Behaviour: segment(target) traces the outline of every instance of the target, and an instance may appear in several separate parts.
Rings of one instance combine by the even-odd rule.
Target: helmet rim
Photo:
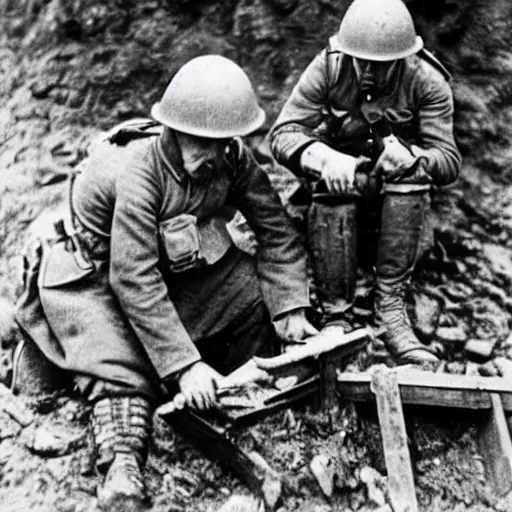
[[[245,129],[212,129],[185,123],[170,119],[161,112],[161,101],[157,101],[151,108],[151,117],[161,124],[176,131],[199,137],[218,139],[230,138],[238,136],[242,137],[251,134],[260,128],[266,122],[266,114],[260,106],[259,108],[258,115],[253,122],[249,123]]]
[[[403,59],[418,53],[425,45],[421,36],[416,36],[415,41],[413,46],[400,52],[392,53],[384,55],[385,54],[378,54],[369,52],[361,51],[347,47],[338,35],[338,40],[340,43],[341,49],[344,54],[357,58],[372,61],[384,62]]]

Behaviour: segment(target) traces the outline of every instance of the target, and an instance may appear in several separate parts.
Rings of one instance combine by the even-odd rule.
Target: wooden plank
[[[278,377],[293,376],[298,369],[309,360],[314,360],[320,357],[328,357],[332,360],[337,360],[358,351],[372,339],[376,331],[368,327],[359,329],[346,334],[342,327],[332,326],[321,331],[316,335],[308,339],[308,343],[298,345],[283,354],[270,358],[263,358],[255,357],[253,358],[258,368]]]
[[[494,491],[499,496],[505,496],[512,488],[512,443],[500,396],[498,393],[491,393],[492,408],[488,416],[482,425],[480,432],[480,442],[481,454],[484,460],[485,466]]]
[[[408,373],[398,371],[396,372],[403,404],[411,404],[469,409],[491,409],[492,405],[490,393],[497,392],[501,394],[504,411],[512,411],[512,387],[507,379],[499,378],[488,378],[442,374],[433,374],[425,372],[415,371]],[[349,400],[362,401],[370,401],[374,398],[371,389],[371,375],[366,373],[342,373],[337,376],[341,396]]]
[[[415,491],[413,474],[407,440],[407,436],[396,372],[385,369],[379,369],[372,377],[372,389],[375,393],[387,471],[389,495],[394,512],[418,512],[418,506]]]
[[[337,374],[338,362],[333,361],[328,358],[322,357],[319,362],[320,374],[320,397],[322,406],[324,410],[331,411],[337,410],[339,407],[339,402],[337,394],[338,388],[336,380],[337,378]]]
[[[452,389],[495,392],[502,393],[512,393],[512,382],[501,377],[485,377],[462,375],[455,375],[444,373],[435,373],[407,368],[406,370],[397,368],[392,370],[397,376],[398,384],[408,386],[437,388],[438,389]],[[372,378],[372,374],[366,373],[341,373],[338,378],[339,382],[347,381],[357,383],[370,383]]]

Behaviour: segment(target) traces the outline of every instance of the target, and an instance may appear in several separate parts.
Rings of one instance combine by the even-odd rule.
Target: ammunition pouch
[[[64,230],[62,221],[55,223],[55,230],[57,234],[57,238],[48,242],[43,246],[43,250],[40,270],[38,278],[38,288],[55,288],[67,285],[81,280],[95,272],[95,266],[90,260],[88,255],[81,245],[79,238],[76,234],[67,234]]]
[[[196,216],[188,214],[181,214],[159,224],[159,232],[167,259],[169,269],[173,272],[177,273],[204,266],[214,264],[224,256],[233,243],[226,226],[226,221],[219,217],[213,217],[207,221],[198,225]]]

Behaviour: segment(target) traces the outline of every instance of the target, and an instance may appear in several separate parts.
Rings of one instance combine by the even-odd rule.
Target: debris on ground
[[[302,71],[336,29],[349,0],[204,0],[193,2],[62,0],[0,2],[0,100],[0,327],[0,383],[8,384],[12,376],[12,351],[20,335],[13,322],[14,301],[20,290],[21,255],[28,226],[41,214],[64,205],[67,190],[63,179],[80,164],[93,137],[121,120],[146,114],[173,74],[184,62],[201,53],[220,53],[240,61],[256,84],[271,123]],[[509,94],[512,87],[510,43],[512,4],[498,0],[454,0],[432,9],[425,0],[407,1],[427,48],[433,49],[454,75],[456,136],[465,160],[459,184],[433,193],[435,246],[418,265],[410,306],[418,335],[443,358],[434,374],[512,378],[512,171],[512,117]],[[387,478],[378,419],[373,405],[344,401],[335,422],[307,402],[232,433],[234,441],[248,451],[258,451],[272,468],[285,476],[277,512],[390,512],[385,482]],[[4,512],[24,510],[93,512],[98,478],[94,470],[88,436],[88,407],[73,396],[27,401],[0,388],[0,502]],[[477,440],[481,417],[474,412],[407,406],[406,419],[420,511],[492,512],[512,510],[511,502],[490,493]],[[229,502],[234,506],[259,507],[258,501],[240,481],[156,418],[146,477],[153,512],[189,511],[216,512]],[[297,189],[297,181],[272,161],[262,133],[251,141],[270,178],[285,200]],[[393,364],[383,344],[377,340],[351,359],[347,369],[359,373],[379,363]],[[357,294],[364,304],[356,306],[354,327],[361,327],[371,317],[367,302],[372,287],[364,282]],[[234,223],[247,250],[254,250],[253,239],[240,217]],[[282,378],[283,391],[296,384]]]

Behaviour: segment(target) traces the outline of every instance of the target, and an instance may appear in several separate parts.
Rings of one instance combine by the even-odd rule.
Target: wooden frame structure
[[[483,412],[479,436],[480,449],[493,490],[497,496],[503,496],[512,490],[512,442],[509,429],[512,425],[512,416],[507,424],[506,412],[512,413],[512,383],[503,378],[440,374],[405,368],[390,369],[384,367],[378,369],[373,373],[339,373],[337,379],[340,393],[344,399],[356,401],[376,401],[383,443],[384,453],[388,475],[390,498],[395,512],[418,512],[418,507],[414,486],[413,472],[407,442],[407,436],[402,404],[410,404],[479,410]]]

